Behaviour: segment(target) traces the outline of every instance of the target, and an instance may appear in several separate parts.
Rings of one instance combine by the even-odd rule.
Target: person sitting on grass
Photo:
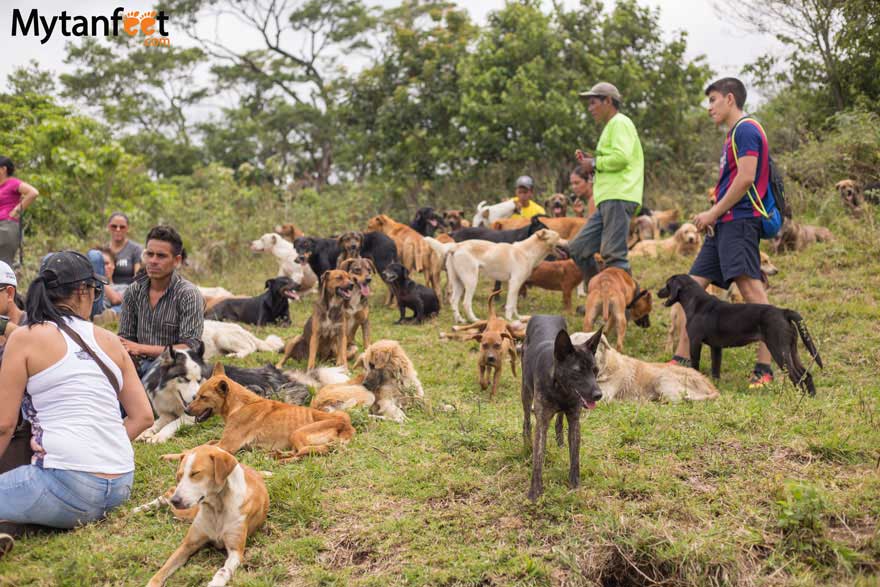
[[[166,346],[171,345],[179,349],[190,348],[199,353],[202,349],[201,339],[204,323],[204,300],[197,287],[179,275],[178,270],[184,260],[185,252],[181,237],[173,227],[160,225],[152,228],[148,233],[143,258],[145,272],[130,285],[124,295],[120,317],[118,334],[123,345],[131,356],[139,360],[138,371],[142,377],[155,362]]]
[[[0,374],[0,458],[8,447],[20,410],[31,424],[33,456],[29,465],[22,465],[0,475],[0,539],[0,556],[12,547],[12,536],[22,530],[22,525],[36,525],[67,529],[100,519],[129,498],[133,482],[134,456],[131,441],[154,423],[152,410],[133,363],[116,335],[88,322],[95,295],[104,285],[85,256],[72,250],[50,254],[29,288],[27,298],[28,326],[18,328],[8,337]],[[120,415],[120,404],[128,415]]]

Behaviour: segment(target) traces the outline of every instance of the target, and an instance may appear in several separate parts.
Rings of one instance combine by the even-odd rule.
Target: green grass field
[[[835,228],[837,243],[817,245],[803,254],[773,257],[781,272],[772,281],[771,302],[802,313],[827,365],[824,372],[814,368],[818,396],[805,399],[782,376],[768,389],[749,392],[745,380],[754,360],[754,347],[726,350],[719,401],[677,404],[601,403],[582,422],[582,486],[574,492],[567,487],[567,452],[548,443],[544,496],[533,506],[526,498],[531,462],[522,447],[519,384],[506,369],[497,399],[491,403],[477,384],[476,343],[442,342],[437,334],[452,324],[448,306],[433,324],[395,327],[396,310],[372,308],[373,337],[398,339],[414,362],[433,408],[414,409],[405,425],[377,421],[355,412],[356,438],[330,455],[281,466],[257,451],[239,453],[241,461],[275,475],[267,480],[271,501],[268,523],[248,544],[246,559],[230,584],[239,586],[304,585],[877,585],[880,572],[880,275],[880,246],[875,229],[844,221]],[[70,532],[37,534],[18,541],[14,551],[0,562],[0,586],[143,585],[180,542],[187,528],[165,511],[131,515],[130,508],[152,499],[173,484],[175,465],[158,461],[158,456],[220,437],[222,422],[216,416],[203,425],[186,428],[166,446],[136,446],[136,480],[130,503],[104,521]],[[665,360],[666,307],[655,307],[651,329],[628,328],[626,353],[647,360]],[[237,292],[254,293],[276,269],[270,258],[256,257],[224,278],[201,281],[205,285],[221,284]],[[219,551],[202,550],[168,581],[168,585],[205,585],[225,559]],[[690,259],[635,260],[634,272],[640,283],[656,292],[669,274],[687,271]],[[561,312],[561,294],[534,290],[519,305],[523,314]],[[257,329],[288,336],[298,332],[310,309],[309,304],[292,305],[294,329]],[[474,308],[484,317],[488,284],[484,284]],[[276,357],[260,353],[239,364],[258,365]],[[580,330],[580,320],[570,316],[571,330]]]

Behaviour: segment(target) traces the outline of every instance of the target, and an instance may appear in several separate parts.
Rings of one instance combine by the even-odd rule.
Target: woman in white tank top
[[[87,322],[96,293],[103,285],[87,258],[71,250],[47,256],[27,295],[29,326],[17,329],[8,339],[0,373],[0,456],[6,450],[20,410],[32,425],[34,456],[30,465],[22,466],[0,475],[0,521],[68,528],[102,518],[110,510],[124,502],[130,494],[135,464],[131,441],[153,423],[153,413],[131,360],[116,335]],[[112,383],[94,358],[93,354],[108,368],[116,382]],[[91,353],[74,340],[78,334]],[[64,326],[76,333],[72,336],[62,330]],[[125,409],[126,417],[121,416],[119,405]]]

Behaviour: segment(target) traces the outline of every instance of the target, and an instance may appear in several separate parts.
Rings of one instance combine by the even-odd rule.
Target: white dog
[[[515,199],[498,203],[490,206],[486,205],[486,201],[481,201],[477,207],[477,212],[473,220],[472,226],[476,227],[484,225],[490,228],[494,222],[501,219],[510,217],[518,210],[519,206],[518,201]]]
[[[701,373],[691,368],[663,363],[648,363],[620,353],[611,346],[603,334],[596,353],[596,361],[599,372],[597,380],[602,393],[602,401],[649,400],[653,401],[662,400],[673,402],[678,402],[685,399],[693,401],[715,399],[720,396],[717,388]],[[591,338],[594,333],[576,332],[570,335],[572,343],[576,345],[582,344]]]
[[[279,262],[278,276],[284,276],[289,277],[300,284],[300,291],[305,292],[311,290],[317,283],[317,278],[309,265],[296,262],[299,255],[293,244],[286,240],[280,235],[276,233],[267,233],[252,242],[249,249],[256,252],[268,252],[274,255]]]
[[[278,352],[284,348],[284,341],[276,335],[269,335],[263,341],[236,323],[210,320],[205,320],[202,340],[205,346],[203,358],[207,361],[219,356],[233,356],[239,358],[243,358],[252,353],[260,351],[273,352]]]
[[[197,286],[197,288],[200,292],[204,298],[217,298],[234,297],[234,294],[222,287],[207,287]]]
[[[472,309],[473,298],[481,270],[490,279],[509,283],[505,309],[505,318],[509,321],[521,318],[517,311],[517,301],[520,289],[535,268],[560,242],[559,234],[553,230],[541,229],[525,240],[514,243],[497,243],[481,240],[473,240],[444,244],[430,237],[426,237],[426,241],[445,262],[448,278],[453,287],[452,298],[452,306],[455,320],[460,323],[466,322],[459,311],[459,302],[464,294],[465,311],[471,322],[479,321]]]

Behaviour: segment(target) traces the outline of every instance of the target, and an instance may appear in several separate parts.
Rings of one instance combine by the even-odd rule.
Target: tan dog
[[[480,342],[480,352],[478,362],[479,381],[481,389],[485,391],[489,385],[488,379],[490,372],[494,372],[490,396],[492,400],[496,396],[498,384],[503,368],[505,354],[510,356],[511,369],[513,376],[517,377],[516,370],[517,356],[513,334],[507,322],[497,317],[493,305],[493,299],[501,293],[499,289],[490,295],[488,302],[489,317],[483,331],[473,335],[473,339]]]
[[[615,267],[608,267],[595,276],[589,281],[583,326],[584,331],[592,330],[593,323],[601,314],[605,324],[604,331],[609,333],[612,327],[617,331],[617,350],[622,351],[626,330],[627,320],[631,319],[639,326],[645,328],[650,326],[650,314],[652,307],[652,296],[650,290],[643,290],[627,272]]]
[[[649,216],[634,216],[630,222],[627,243],[628,248],[632,249],[637,242],[658,240],[660,237],[660,231],[655,219]]]
[[[236,569],[243,560],[246,542],[265,522],[269,506],[269,496],[261,475],[253,469],[239,463],[231,453],[214,446],[203,445],[181,454],[177,472],[177,486],[169,501],[178,514],[185,511],[192,523],[182,543],[149,582],[148,587],[159,587],[196,552],[210,543],[227,550],[227,558],[223,567],[216,572],[209,585],[216,587],[225,586],[231,579]]]
[[[567,216],[567,211],[569,203],[568,199],[564,194],[556,193],[545,201],[544,207],[550,217],[556,218],[565,217]]]
[[[716,387],[702,374],[691,368],[661,363],[648,363],[617,352],[603,335],[595,355],[598,372],[597,380],[602,394],[602,401],[617,401],[638,400],[678,402],[684,399],[695,401],[715,399],[720,396]],[[571,335],[571,342],[576,345],[583,344],[591,338],[594,333],[576,332]]]
[[[362,258],[350,258],[341,262],[338,267],[341,270],[347,272],[354,281],[356,286],[349,303],[345,305],[345,309],[348,314],[347,322],[348,326],[347,341],[353,346],[358,327],[361,329],[364,349],[370,346],[369,298],[371,294],[370,286],[373,275],[376,271],[375,266],[370,259]]]
[[[673,352],[681,331],[686,325],[686,317],[680,304],[677,303],[670,307],[670,324],[667,330],[666,348],[669,353]],[[732,283],[726,291],[712,284],[707,285],[707,292],[729,303],[743,303],[744,299],[736,283]],[[766,253],[760,250],[760,264],[762,280],[765,290],[769,290],[770,286],[768,276],[776,275],[779,271]]]
[[[195,417],[196,422],[203,422],[215,412],[219,414],[225,423],[223,434],[216,446],[233,454],[243,447],[253,446],[275,451],[285,462],[311,454],[324,454],[333,442],[346,442],[354,436],[355,431],[347,414],[343,412],[331,414],[313,409],[263,398],[226,377],[222,363],[216,363],[211,377],[202,384],[195,398],[187,405],[186,413]]]
[[[661,251],[666,253],[687,256],[692,256],[698,252],[702,244],[702,238],[694,223],[684,223],[670,238],[659,240],[649,240],[637,242],[630,252],[630,256],[644,256],[657,257]]]
[[[420,272],[424,275],[426,285],[433,289],[439,300],[442,294],[440,274],[442,270],[442,262],[425,242],[425,238],[409,226],[395,221],[383,213],[368,220],[368,231],[381,231],[394,241],[397,248],[401,264],[411,272]]]
[[[542,228],[527,239],[514,243],[496,243],[480,240],[474,240],[443,244],[428,236],[426,240],[434,250],[438,257],[445,260],[448,277],[453,286],[452,301],[453,314],[457,322],[466,322],[459,311],[458,305],[463,295],[465,310],[472,323],[478,321],[472,310],[472,303],[481,271],[487,278],[508,283],[508,291],[505,309],[505,318],[509,321],[515,317],[520,318],[517,309],[517,300],[520,288],[543,258],[554,250],[560,239],[557,232]]]
[[[857,215],[861,213],[865,201],[860,184],[856,181],[849,179],[839,181],[835,186],[838,191],[845,208],[852,213]]]
[[[569,240],[575,237],[580,231],[586,223],[587,218],[577,217],[559,217],[555,218],[547,217],[541,217],[540,222],[549,229],[558,233],[561,239],[565,240]],[[527,225],[531,222],[531,218],[520,218],[519,217],[499,220],[492,224],[492,228],[496,230],[508,230],[520,228]]]
[[[374,394],[358,383],[351,382],[324,386],[319,390],[310,403],[311,408],[328,412],[345,411],[358,407],[371,408],[375,403],[376,399]]]
[[[805,249],[809,246],[818,242],[830,242],[834,240],[831,231],[825,227],[802,224],[797,223],[785,217],[782,227],[778,236],[772,240],[771,248],[775,255],[786,251],[799,252]]]
[[[358,359],[357,364],[364,368],[363,386],[375,393],[376,401],[370,411],[381,417],[403,423],[405,416],[402,407],[410,402],[416,402],[424,400],[424,390],[413,364],[397,341],[384,339],[371,344]]]
[[[524,286],[535,286],[543,289],[562,292],[564,309],[569,314],[572,310],[572,293],[583,281],[583,274],[572,259],[553,261],[542,261],[532,272]]]
[[[274,232],[279,234],[292,243],[297,238],[305,236],[305,234],[292,223],[285,223],[287,224],[275,225]]]
[[[348,319],[349,302],[354,294],[355,282],[347,272],[336,269],[325,272],[321,280],[320,294],[313,307],[313,312],[304,327],[303,334],[290,340],[285,347],[284,354],[276,365],[280,370],[289,358],[300,360],[308,357],[308,369],[313,369],[318,358],[324,360],[335,356],[337,365],[347,365],[349,351],[348,346],[348,334],[349,330]]]
[[[471,222],[464,218],[464,214],[463,210],[457,209],[448,209],[443,214],[443,218],[449,232],[453,232],[462,228],[471,226]]]

